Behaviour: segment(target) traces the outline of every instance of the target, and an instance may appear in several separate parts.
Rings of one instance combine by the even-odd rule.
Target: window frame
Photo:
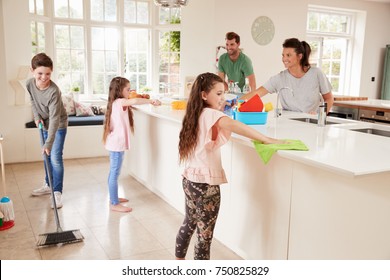
[[[348,10],[344,10],[333,8],[320,6],[310,5],[309,4],[308,13],[306,31],[307,42],[314,41],[320,42],[319,49],[320,54],[318,60],[318,68],[320,68],[321,70],[323,53],[324,41],[327,39],[331,40],[336,39],[343,39],[346,43],[345,56],[340,62],[339,87],[337,92],[332,89],[333,93],[346,95],[350,95],[351,81],[352,58],[355,40],[354,39],[356,20],[356,15],[354,11]],[[348,16],[348,26],[345,33],[328,32],[320,31],[315,31],[309,30],[309,12],[313,12],[322,14],[344,16]],[[332,76],[327,75],[328,79],[331,80]]]
[[[169,8],[157,7],[155,20],[156,24],[154,29],[155,47],[155,51],[153,54],[155,59],[158,63],[154,70],[155,75],[155,88],[158,89],[158,94],[160,97],[165,95],[170,96],[175,95],[179,95],[180,89],[180,66],[181,62],[179,57],[179,70],[178,74],[173,74],[169,71],[166,73],[160,73],[159,69],[161,60],[160,53],[160,34],[167,32],[180,32],[181,37],[181,28],[180,24],[176,23],[172,23],[172,21],[175,17],[179,18],[181,23],[181,12],[180,8]],[[168,14],[168,16],[165,21],[161,21],[161,12]],[[161,76],[168,76],[168,83],[161,82]],[[175,83],[169,82],[172,80],[172,76],[177,76],[177,82]],[[171,65],[169,61],[168,66],[169,70]],[[168,53],[169,57],[171,54],[171,50]],[[180,51],[179,54],[180,57]]]

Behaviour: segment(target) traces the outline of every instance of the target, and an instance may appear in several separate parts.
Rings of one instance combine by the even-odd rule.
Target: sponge
[[[264,105],[265,111],[266,112],[272,111],[274,108],[273,109],[273,104],[270,102],[269,102]]]
[[[175,100],[177,101],[172,101],[171,104],[171,108],[174,110],[182,110],[186,109],[187,101],[183,100]]]

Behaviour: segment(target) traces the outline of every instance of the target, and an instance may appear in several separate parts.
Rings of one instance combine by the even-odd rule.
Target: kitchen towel
[[[293,140],[287,139],[285,140],[289,143],[283,144],[264,144],[258,141],[253,141],[256,150],[261,159],[263,160],[264,164],[267,164],[271,158],[274,153],[278,150],[296,150],[307,151],[309,150],[305,144],[300,140]]]

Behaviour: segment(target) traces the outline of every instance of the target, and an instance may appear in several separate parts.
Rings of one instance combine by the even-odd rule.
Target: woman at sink
[[[300,41],[295,38],[289,38],[284,41],[283,46],[282,61],[286,69],[278,74],[270,78],[264,85],[253,91],[244,95],[240,99],[248,100],[257,93],[261,98],[268,93],[278,93],[282,108],[286,110],[307,113],[316,113],[321,102],[327,102],[327,112],[329,112],[333,104],[333,96],[331,90],[331,85],[324,73],[318,68],[310,65],[309,60],[311,49],[308,43],[304,41]]]

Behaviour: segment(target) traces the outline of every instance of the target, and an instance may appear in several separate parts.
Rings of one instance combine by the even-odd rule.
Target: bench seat
[[[85,126],[98,125],[102,125],[104,121],[104,115],[97,115],[93,116],[68,116],[68,126]],[[26,129],[27,128],[36,128],[35,121],[31,121],[25,124]]]

